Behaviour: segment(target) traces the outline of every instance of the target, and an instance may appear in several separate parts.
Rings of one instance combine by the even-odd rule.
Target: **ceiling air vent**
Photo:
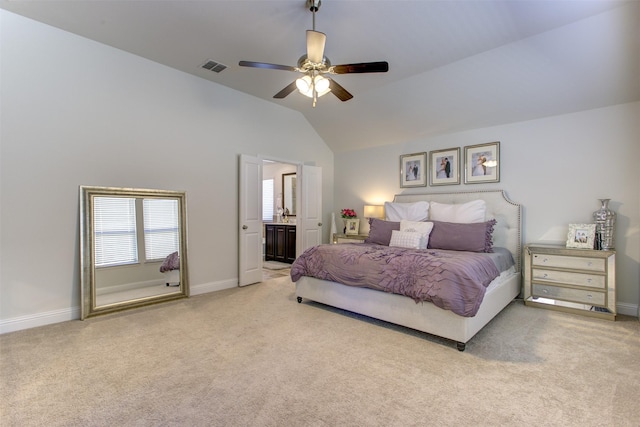
[[[203,69],[209,70],[214,72],[219,73],[225,69],[227,68],[227,66],[212,60],[207,60],[202,66]]]

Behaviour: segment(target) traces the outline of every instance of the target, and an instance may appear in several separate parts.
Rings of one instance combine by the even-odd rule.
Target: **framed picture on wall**
[[[474,183],[499,182],[500,178],[500,142],[493,142],[491,143],[468,146],[464,147],[465,153],[465,184]]]
[[[411,187],[427,186],[427,162],[426,164],[427,155],[426,151],[425,152],[417,153],[402,155],[400,157],[400,188]]]
[[[566,245],[567,248],[576,248],[593,249],[594,247],[596,224],[569,224],[569,228]]]
[[[429,178],[430,176],[429,183],[431,186],[460,184],[460,148],[453,148],[449,149],[432,151],[429,154],[429,165],[430,169]]]

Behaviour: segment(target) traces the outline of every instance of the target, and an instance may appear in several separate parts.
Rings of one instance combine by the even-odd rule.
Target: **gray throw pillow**
[[[369,235],[364,241],[364,243],[369,243],[388,246],[390,242],[393,229],[394,230],[400,230],[400,222],[386,221],[374,218],[369,219],[370,230]]]
[[[436,221],[429,221],[435,223],[429,239],[428,248],[433,249],[441,249],[461,251],[482,252],[493,252],[492,245],[493,247],[492,234],[497,221],[493,219],[488,221],[480,223],[455,223]]]

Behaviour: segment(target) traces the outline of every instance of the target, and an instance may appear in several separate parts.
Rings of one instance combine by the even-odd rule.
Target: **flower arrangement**
[[[344,218],[356,218],[357,216],[355,210],[351,209],[342,209],[341,213],[341,217]]]

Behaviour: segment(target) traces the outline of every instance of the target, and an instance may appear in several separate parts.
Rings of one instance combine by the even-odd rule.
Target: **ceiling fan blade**
[[[336,74],[359,73],[368,73],[383,72],[387,72],[389,68],[388,62],[384,61],[379,62],[360,63],[350,64],[336,65],[331,67],[333,72]]]
[[[332,93],[338,98],[342,101],[347,101],[354,97],[353,96],[352,94],[351,94],[339,84],[332,79],[328,79],[330,83],[330,88]]]
[[[275,95],[274,94],[273,98],[280,99],[284,98],[294,91],[296,90],[296,81],[294,81],[279,92]]]
[[[322,63],[324,52],[326,40],[326,36],[324,33],[311,30],[306,30],[307,40],[307,57],[310,62],[317,64]]]
[[[269,69],[281,70],[290,71],[297,71],[296,67],[283,65],[282,65],[258,62],[246,61],[240,61],[239,66],[258,68]]]

